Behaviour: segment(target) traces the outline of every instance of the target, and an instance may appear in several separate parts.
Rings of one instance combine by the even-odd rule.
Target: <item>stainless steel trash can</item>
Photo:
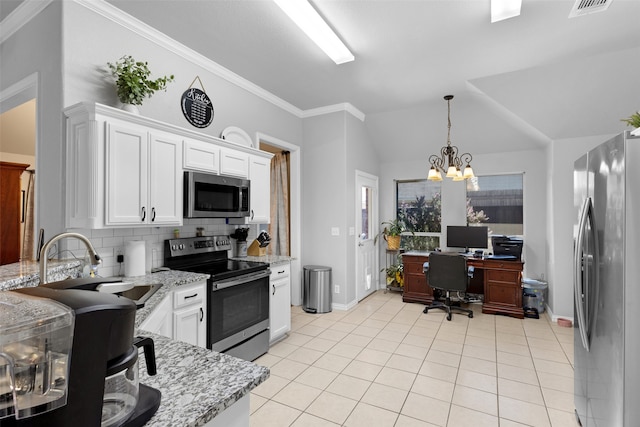
[[[331,312],[332,297],[331,288],[332,280],[330,267],[315,265],[308,265],[303,267],[303,303],[302,307],[305,312],[312,313],[324,313]]]

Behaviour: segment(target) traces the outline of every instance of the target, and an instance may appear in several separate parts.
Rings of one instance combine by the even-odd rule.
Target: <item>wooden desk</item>
[[[474,276],[471,280],[468,292],[480,294],[484,294],[484,299],[482,312],[489,314],[504,314],[518,318],[524,318],[522,303],[522,289],[521,285],[522,273],[524,263],[520,261],[510,261],[469,257],[467,263],[475,268]],[[423,271],[423,264],[428,261],[428,253],[409,252],[402,255],[404,274],[404,284],[403,301],[422,303],[427,305],[433,302],[433,290],[428,284]]]

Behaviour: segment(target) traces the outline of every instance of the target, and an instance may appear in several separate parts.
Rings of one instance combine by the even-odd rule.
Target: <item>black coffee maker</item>
[[[146,423],[155,413],[160,405],[161,393],[157,390],[138,383],[138,347],[143,347],[148,374],[155,375],[156,371],[154,344],[150,338],[133,337],[136,307],[134,302],[126,298],[94,291],[73,289],[53,289],[45,287],[19,289],[13,292],[54,300],[72,309],[75,315],[75,322],[70,360],[66,405],[50,411],[23,419],[5,418],[0,421],[1,426],[19,426],[48,427],[73,425],[92,426],[117,426],[138,427]]]

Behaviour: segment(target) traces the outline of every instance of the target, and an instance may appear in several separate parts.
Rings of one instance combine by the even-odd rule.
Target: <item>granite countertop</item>
[[[294,258],[290,256],[276,255],[267,255],[263,256],[256,256],[236,257],[232,258],[236,260],[246,261],[263,262],[272,265],[276,265],[288,263],[294,259]]]
[[[140,356],[140,382],[161,391],[162,399],[158,411],[144,427],[169,426],[192,426],[196,427],[204,425],[224,410],[246,395],[270,376],[268,368],[230,356],[178,341],[142,330],[137,329],[136,335],[150,336],[154,340],[157,365],[157,376],[147,376],[144,357]],[[145,306],[137,311],[135,325],[136,329],[160,302],[177,287],[208,279],[208,275],[196,273],[168,270],[135,277],[123,277],[123,281],[131,281],[137,284],[144,283],[163,283],[162,287],[145,302]],[[0,291],[35,286],[39,284],[38,264],[33,261],[0,266]],[[74,260],[68,261],[50,261],[48,275],[51,281],[79,277],[81,262]]]

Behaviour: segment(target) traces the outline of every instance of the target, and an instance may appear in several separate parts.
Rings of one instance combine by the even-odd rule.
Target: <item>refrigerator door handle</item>
[[[578,228],[576,244],[574,252],[574,293],[576,308],[577,321],[582,342],[585,349],[589,352],[590,346],[590,336],[592,319],[594,314],[590,312],[590,301],[597,301],[597,280],[598,258],[597,234],[594,226],[593,213],[593,206],[590,198],[587,198],[583,204]],[[593,253],[585,253],[583,244],[588,226],[592,233],[591,237],[594,249]],[[590,295],[591,290],[589,284],[591,280],[590,273],[590,265],[595,267],[595,286],[596,295]]]

